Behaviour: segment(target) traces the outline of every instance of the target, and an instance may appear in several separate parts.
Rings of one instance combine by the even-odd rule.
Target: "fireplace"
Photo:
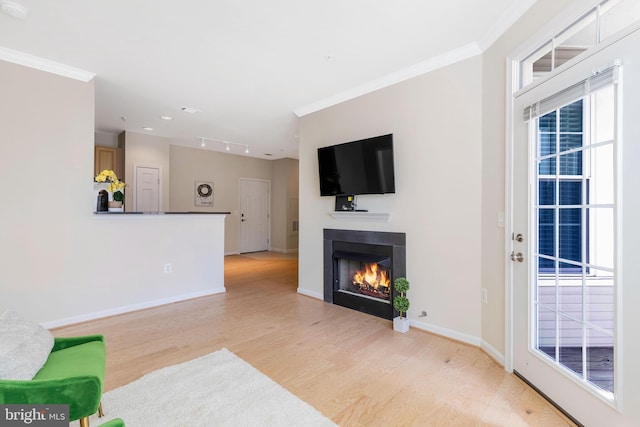
[[[406,274],[405,233],[324,229],[324,301],[387,319],[391,319],[399,314],[393,308],[394,293],[392,288],[393,280]]]

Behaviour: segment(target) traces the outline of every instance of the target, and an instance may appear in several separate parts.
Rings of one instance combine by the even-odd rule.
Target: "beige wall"
[[[134,200],[135,188],[135,166],[156,167],[161,169],[161,180],[162,186],[160,208],[161,211],[170,211],[170,179],[171,175],[170,166],[170,151],[169,139],[157,136],[126,131],[124,134],[125,148],[125,177],[128,187],[125,193],[125,210],[131,212],[136,211]]]
[[[0,304],[32,319],[50,325],[78,321],[162,302],[168,302],[223,290],[223,246],[218,241],[204,242],[199,238],[202,232],[222,234],[222,217],[186,218],[182,216],[114,216],[93,214],[96,202],[93,191],[94,115],[94,82],[86,83],[0,61],[0,144],[2,148],[0,159],[0,180],[4,183],[1,200],[0,244]],[[163,274],[163,263],[173,263],[173,274]]]
[[[300,118],[300,217],[299,292],[322,298],[323,291],[322,242],[322,228],[392,231],[407,233],[407,278],[411,281],[409,317],[414,325],[478,345],[481,337],[480,277],[481,185],[481,118],[482,60],[478,56]],[[316,148],[393,132],[396,170],[396,195],[359,196],[359,208],[392,213],[392,220],[388,223],[349,221],[336,221],[327,214],[334,209],[334,197],[319,197]],[[424,309],[428,314],[426,318],[417,317]]]
[[[171,144],[171,139],[162,137],[126,131],[125,135],[126,151],[125,157],[126,181],[129,186],[125,194],[127,211],[134,211],[134,191],[135,179],[133,173],[134,165],[147,166],[157,166],[162,168],[163,196],[161,211],[219,211],[232,212],[226,217],[225,228],[225,254],[239,253],[239,178],[261,179],[271,181],[272,196],[271,201],[271,246],[273,250],[288,252],[297,251],[297,233],[289,232],[287,226],[297,219],[298,160],[294,159],[267,160]],[[194,181],[214,181],[214,205],[210,207],[194,206]]]
[[[436,279],[446,278],[448,270],[460,269],[458,262],[464,259],[465,270],[477,273],[479,278],[464,279],[464,284],[456,283],[455,289],[466,297],[464,305],[456,304],[455,298],[448,299],[445,291],[428,289],[428,285],[416,284],[424,289],[419,292],[414,288],[411,293],[412,307],[408,315],[414,322],[428,329],[481,345],[499,360],[503,359],[505,344],[505,269],[504,229],[498,225],[498,214],[504,213],[506,57],[571,1],[556,2],[548,0],[539,2],[480,58],[474,58],[302,118],[301,122],[301,271],[306,271],[321,255],[320,243],[322,227],[393,230],[407,232],[408,246],[407,275]],[[391,224],[342,223],[326,219],[324,214],[332,209],[332,200],[317,197],[317,168],[314,148],[388,132],[395,133],[397,195],[360,197],[359,207],[393,211]],[[412,260],[419,266],[425,263],[417,252],[440,255],[442,271],[429,269],[427,276],[419,274]],[[460,211],[458,222],[445,220],[443,228],[431,223],[440,213],[430,211],[434,208],[442,212]],[[307,275],[300,277],[301,292],[320,296],[321,284],[310,284]],[[468,188],[452,188],[447,180],[445,168],[460,173],[455,179],[467,184]],[[471,206],[464,208],[459,196],[475,189],[476,194],[467,199]],[[430,311],[431,306],[449,308],[451,316]],[[488,290],[488,304],[479,304],[481,288]],[[414,317],[424,309],[429,314],[425,320]],[[434,186],[442,186],[443,193],[434,198]],[[471,227],[476,221],[474,211],[481,219],[476,230]],[[413,239],[421,240],[411,253]],[[403,137],[405,133],[416,136],[408,141]],[[411,193],[411,199],[403,197],[406,190]],[[307,250],[315,251],[307,257],[302,253]],[[398,209],[416,212],[399,214]],[[463,112],[472,105],[476,110]],[[464,117],[464,126],[456,121]],[[464,237],[463,228],[472,239]],[[402,223],[406,224],[404,230],[399,229]],[[451,238],[458,240],[447,245]],[[468,139],[461,146],[460,139]]]
[[[232,213],[226,218],[225,229],[225,254],[239,253],[239,182],[240,178],[262,179],[272,181],[272,161],[194,148],[189,148],[176,145],[170,145],[170,168],[171,172],[170,195],[170,211],[227,211]],[[214,183],[214,207],[195,207],[194,202],[194,181],[210,181]]]
[[[505,347],[505,263],[507,259],[504,242],[505,228],[498,226],[498,213],[505,213],[505,149],[506,109],[505,104],[507,84],[506,80],[507,58],[516,48],[534,34],[554,16],[572,1],[540,0],[517,22],[483,54],[483,87],[482,112],[483,123],[482,144],[482,259],[482,285],[488,292],[488,304],[483,304],[482,315],[482,337],[485,345],[490,346],[493,354],[504,355]]]
[[[271,244],[272,250],[280,252],[295,252],[298,248],[298,233],[294,228],[294,222],[298,220],[298,186],[299,181],[298,160],[294,159],[286,158],[273,161],[272,164],[273,178],[272,185],[272,215],[273,219],[271,223]]]

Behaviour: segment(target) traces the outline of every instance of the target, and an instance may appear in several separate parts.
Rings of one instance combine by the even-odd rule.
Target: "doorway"
[[[632,340],[627,340],[623,348],[623,326],[638,316],[623,310],[635,293],[631,272],[637,263],[631,251],[625,251],[638,230],[632,219],[637,213],[633,191],[622,192],[640,179],[640,172],[630,156],[635,142],[628,137],[639,132],[640,126],[634,118],[640,109],[636,95],[639,55],[635,47],[640,41],[640,30],[637,28],[563,70],[515,95],[512,121],[514,133],[511,166],[512,175],[510,201],[512,215],[510,233],[511,262],[509,267],[512,322],[511,342],[513,370],[579,421],[588,425],[628,425],[629,415],[621,415],[623,396],[633,396],[631,384],[623,383],[624,371],[633,372],[633,368],[623,363]]]
[[[249,179],[241,178],[239,183],[240,199],[240,253],[264,251],[269,250],[270,236],[270,181],[265,180]]]
[[[140,212],[159,212],[161,204],[161,170],[159,167],[134,165],[135,179],[135,211]]]

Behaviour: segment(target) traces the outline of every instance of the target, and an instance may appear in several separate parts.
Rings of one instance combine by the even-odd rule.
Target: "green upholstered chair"
[[[89,427],[88,417],[97,412],[102,413],[100,404],[105,374],[106,358],[106,350],[103,335],[92,335],[90,336],[63,338],[55,338],[54,345],[44,366],[40,369],[32,380],[0,380],[0,404],[69,404],[69,421],[80,420],[81,427]]]

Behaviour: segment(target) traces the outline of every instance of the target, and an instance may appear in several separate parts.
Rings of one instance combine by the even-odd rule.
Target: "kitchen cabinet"
[[[120,180],[124,180],[124,161],[122,153],[122,149],[113,147],[95,146],[94,155],[94,175],[98,174],[103,170],[113,170]]]

